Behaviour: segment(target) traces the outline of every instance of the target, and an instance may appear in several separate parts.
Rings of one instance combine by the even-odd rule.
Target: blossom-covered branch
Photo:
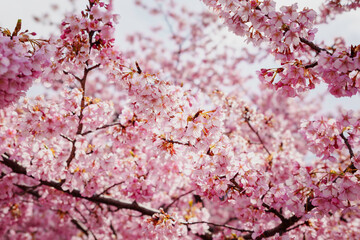
[[[145,215],[151,216],[156,213],[159,213],[159,211],[151,208],[146,207],[141,205],[136,202],[122,201],[102,196],[96,195],[90,197],[82,196],[79,190],[73,190],[71,191],[62,189],[61,182],[57,182],[42,180],[38,180],[42,185],[46,186],[51,187],[57,190],[68,194],[74,197],[85,199],[92,202],[97,203],[113,206],[119,209],[127,209],[137,211]],[[33,178],[32,176],[28,175],[26,169],[20,165],[14,160],[12,160],[8,154],[2,154],[2,159],[1,163],[10,168],[15,173],[24,175]]]

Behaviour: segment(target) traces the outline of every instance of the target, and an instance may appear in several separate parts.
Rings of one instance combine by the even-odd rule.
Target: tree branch
[[[77,198],[85,199],[92,202],[100,204],[105,204],[105,205],[117,207],[119,209],[127,209],[137,211],[145,215],[151,216],[156,213],[159,213],[159,211],[155,209],[138,204],[136,201],[132,202],[123,200],[119,200],[102,196],[96,195],[89,197],[82,196],[80,190],[73,190],[71,191],[62,189],[62,183],[60,182],[49,181],[36,179],[32,176],[27,174],[27,169],[20,165],[15,161],[10,159],[10,155],[6,154],[2,154],[2,159],[1,163],[12,169],[14,173],[22,174],[39,181],[43,185],[48,186]]]
[[[280,234],[280,236],[284,233],[292,230],[304,224],[300,224],[294,227],[290,228],[292,226],[299,221],[302,217],[302,216],[299,217],[295,215],[291,216],[292,217],[282,219],[282,222],[274,228],[264,231],[262,234],[255,238],[255,240],[262,240],[260,239],[271,237],[278,233]],[[304,207],[307,213],[316,207],[311,203],[311,197],[307,197]],[[251,233],[243,236],[244,239],[252,239]]]
[[[278,233],[281,235],[286,232],[287,228],[288,228],[293,225],[301,219],[301,217],[298,217],[294,215],[294,216],[291,217],[287,219],[276,227],[268,230],[264,232],[259,236],[254,239],[258,240],[273,236]]]
[[[206,224],[219,227],[222,227],[234,230],[241,232],[248,232],[251,236],[251,232],[252,233],[254,232],[251,230],[241,229],[227,225],[228,224],[218,224],[210,222],[204,221],[198,221],[194,222],[181,222],[181,224],[187,225],[202,224]]]
[[[166,142],[176,144],[190,146],[190,142],[185,143],[183,142],[178,141],[164,138],[165,137],[161,137],[162,140]]]
[[[312,68],[318,65],[318,62],[316,61],[312,63],[304,66],[305,70],[306,69]]]
[[[89,236],[89,232],[90,232],[94,239],[95,240],[97,240],[98,239],[95,234],[91,231],[91,229],[87,227],[80,221],[74,218],[72,218],[71,221],[75,226],[87,236]]]
[[[74,140],[73,140],[67,136],[66,136],[62,134],[59,135],[70,142],[74,142]]]
[[[110,226],[110,228],[114,235],[115,235],[115,239],[118,239],[118,236],[116,231],[111,221]]]
[[[353,150],[348,140],[344,135],[343,132],[340,135],[340,136],[343,140],[348,149],[350,155],[350,159],[353,159],[351,158],[355,157]],[[352,161],[351,163],[344,171],[345,174],[347,172],[354,173],[358,170],[354,165]],[[334,180],[335,181],[336,181],[338,177]]]
[[[71,222],[82,232],[87,236],[89,235],[87,230],[85,226],[79,221],[75,219],[71,219]]]
[[[71,75],[77,80],[80,82],[81,82],[81,79],[77,76],[74,74],[70,72],[68,72],[64,70],[63,73],[66,75],[70,74]]]
[[[37,198],[37,199],[41,197],[41,196],[38,191],[34,190],[34,189],[39,186],[28,186],[17,184],[13,184],[22,190],[26,193],[28,193],[32,195]]]
[[[354,157],[354,154],[351,146],[348,140],[344,135],[343,132],[340,134],[340,136],[344,141],[344,142],[348,149],[350,155],[350,159]]]
[[[285,222],[286,220],[286,219],[280,212],[275,209],[270,207],[270,206],[265,203],[263,203],[262,206],[263,206],[267,209],[264,211],[272,213],[278,217],[281,221],[281,222]]]
[[[271,155],[271,154],[269,150],[267,148],[264,142],[258,132],[258,131],[255,130],[251,124],[250,121],[249,117],[245,117],[245,121],[251,130],[255,133],[257,137],[264,149],[270,157]]]
[[[96,194],[99,196],[104,194],[109,190],[114,187],[120,185],[124,183],[124,181],[123,181],[116,183],[108,187],[99,194]]]
[[[327,50],[318,46],[312,42],[302,37],[300,37],[300,41],[305,44],[309,46],[312,49],[318,54],[322,51],[324,51],[331,55],[331,53]]]
[[[190,191],[189,191],[181,195],[176,198],[169,204],[164,208],[164,211],[167,212],[170,207],[174,204],[181,198],[184,196],[185,196],[195,191],[196,190],[192,190]]]
[[[78,125],[76,134],[79,135],[81,135],[83,127],[82,119],[83,117],[83,112],[86,106],[85,105],[85,99],[86,83],[87,77],[90,71],[91,71],[99,67],[100,65],[101,64],[97,64],[93,66],[88,68],[86,66],[84,69],[84,73],[83,77],[79,80],[81,84],[82,94],[82,96],[80,106],[80,112]],[[76,139],[72,141],[72,145],[70,154],[67,160],[66,161],[67,167],[69,168],[72,161],[75,158],[76,154],[76,148],[75,143],[76,145]]]

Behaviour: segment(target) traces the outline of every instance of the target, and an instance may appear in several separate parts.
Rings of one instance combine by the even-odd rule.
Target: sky
[[[58,0],[0,0],[0,26],[13,30],[18,19],[22,19],[23,29],[28,29],[35,32],[40,36],[47,37],[49,33],[56,31],[56,26],[46,26],[42,24],[34,22],[34,16],[40,17],[48,14],[47,22],[61,23],[63,13],[71,11],[73,7],[68,0],[62,0],[60,5]],[[148,15],[142,10],[135,7],[134,0],[114,0],[114,12],[120,15],[120,21],[116,31],[117,44],[126,47],[125,38],[126,34],[138,31],[149,32],[150,27],[154,25],[154,21],[160,21]],[[319,25],[316,37],[316,41],[323,41],[330,44],[336,36],[342,36],[346,41],[349,46],[351,44],[356,45],[360,44],[360,31],[358,31],[358,24],[360,21],[360,13],[353,11],[339,16],[328,24]],[[350,98],[344,98],[338,99],[331,96],[327,97],[324,107],[326,112],[333,110],[335,105],[340,105],[346,109],[360,109],[360,98],[358,94],[357,96]],[[285,0],[281,0],[276,2],[278,7],[286,4],[298,2],[299,8],[308,7],[313,8],[316,10],[322,1],[316,0],[303,0],[299,1]],[[199,8],[204,7],[200,0],[180,0],[193,8]],[[240,46],[246,46],[243,40],[229,33],[229,37],[234,38],[234,43]],[[74,0],[76,7],[80,9],[87,4],[87,0]],[[257,70],[265,66],[255,66],[246,70],[252,74]],[[318,91],[313,91],[311,94],[316,97],[321,91],[325,91],[326,87],[322,86]],[[33,95],[38,93],[38,89],[31,89],[30,94]],[[58,9],[54,9],[54,4],[59,4]],[[155,0],[145,0],[149,2]]]

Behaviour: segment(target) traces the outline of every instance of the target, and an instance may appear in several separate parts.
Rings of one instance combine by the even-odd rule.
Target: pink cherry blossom
[[[359,196],[360,140],[360,114],[358,110],[337,109],[331,114],[324,114],[322,107],[326,95],[313,97],[304,95],[322,82],[328,86],[328,92],[336,97],[351,96],[358,93],[360,53],[359,46],[347,46],[341,38],[336,39],[331,47],[318,42],[315,25],[359,6],[354,1],[334,3],[326,0],[319,13],[309,8],[298,9],[298,5],[277,6],[274,0],[254,1],[202,0],[210,9],[190,9],[180,1],[158,0],[156,5],[150,1],[136,0],[136,6],[148,14],[165,18],[163,26],[155,23],[150,34],[137,32],[124,36],[130,44],[116,46],[114,33],[118,18],[114,1],[89,0],[81,12],[67,14],[59,25],[60,34],[40,40],[17,26],[13,32],[1,27],[0,42],[0,124],[0,235],[7,239],[289,239],[358,239],[360,226]],[[226,28],[258,47],[254,50],[239,49],[228,38]],[[48,90],[43,95],[25,96],[25,92],[34,80]],[[279,65],[265,68],[260,61],[271,53]],[[243,68],[253,65],[260,69],[257,76],[244,76]],[[258,89],[250,87],[258,77],[260,81]]]

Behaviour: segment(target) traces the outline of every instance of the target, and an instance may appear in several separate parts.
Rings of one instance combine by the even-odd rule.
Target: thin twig
[[[164,206],[164,211],[167,212],[170,207],[174,204],[181,198],[195,191],[196,190],[193,190],[189,191],[181,195],[176,198],[169,204],[165,207]]]
[[[87,236],[89,235],[88,232],[88,231],[84,225],[79,221],[73,218],[72,220],[71,218],[71,222],[82,232]]]
[[[340,136],[343,140],[348,149],[350,155],[350,159],[351,159],[355,156],[352,148],[348,140],[344,135],[345,134],[341,133]],[[342,172],[344,173],[349,172],[353,174],[354,173],[358,170],[353,163],[352,161],[349,166]],[[335,182],[339,176],[334,180]]]
[[[116,183],[108,187],[99,194],[96,194],[99,196],[104,194],[112,188],[116,186],[120,185],[124,183],[124,181],[120,181],[122,182]]]
[[[245,117],[245,121],[249,127],[256,135],[258,139],[262,145],[264,149],[270,157],[271,155],[271,154],[269,150],[267,148],[264,142],[258,132],[258,131],[255,130],[251,124],[249,118],[247,117]]]
[[[321,51],[324,51],[331,55],[331,53],[327,50],[318,46],[312,42],[302,37],[300,37],[300,41],[305,44],[309,46],[312,49],[317,52],[318,55]]]
[[[118,239],[118,236],[116,231],[111,221],[110,226],[110,228],[115,236],[115,239]]]
[[[97,64],[89,68],[88,67],[86,72],[88,73],[93,70],[99,67],[101,65],[99,64],[101,63]]]
[[[75,206],[75,211],[80,214],[80,215],[83,219],[86,224],[87,222],[87,220],[80,210],[76,207]],[[84,205],[85,205],[85,204],[84,203]]]
[[[74,218],[72,218],[71,221],[73,224],[87,236],[89,235],[88,232],[90,232],[94,239],[97,240],[97,239],[96,235],[92,232],[90,228],[87,227],[82,223],[78,220]]]
[[[242,187],[236,182],[236,178],[239,174],[240,173],[236,173],[234,177],[230,179],[230,182],[234,184],[234,188],[235,186],[236,188],[239,192],[240,194],[244,192],[245,191],[243,187]]]
[[[70,138],[69,137],[62,134],[60,134],[60,136],[67,140],[71,142],[74,142],[74,140]]]
[[[181,224],[187,225],[202,224],[206,224],[219,227],[222,227],[234,230],[241,232],[245,232],[252,233],[254,232],[251,230],[241,229],[231,226],[224,224],[218,224],[205,221],[197,221],[195,222],[181,222]]]
[[[354,156],[354,154],[351,146],[348,140],[344,135],[343,132],[340,134],[340,136],[344,141],[344,142],[348,149],[350,155],[350,159],[352,159]]]
[[[184,143],[179,141],[167,139],[162,137],[161,139],[165,141],[166,142],[171,143],[175,144],[173,143],[177,144],[190,146],[190,145],[189,141],[188,143]]]
[[[122,127],[121,128],[125,129],[126,127],[119,122],[115,122],[115,123],[106,124],[102,126],[97,128],[94,130],[90,130],[86,132],[81,133],[82,136],[84,136],[88,134],[92,133],[98,130],[104,129],[110,127],[118,125]]]
[[[71,75],[77,80],[80,82],[81,82],[81,79],[77,76],[74,74],[70,72],[68,72],[64,70],[63,73],[66,75],[70,74]]]

